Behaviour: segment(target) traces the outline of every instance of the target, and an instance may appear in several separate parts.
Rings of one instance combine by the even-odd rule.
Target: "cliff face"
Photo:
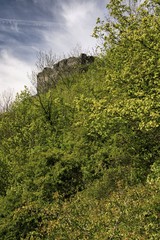
[[[50,87],[55,87],[57,83],[59,80],[72,74],[75,73],[86,71],[88,70],[88,66],[95,61],[93,56],[87,56],[87,55],[83,53],[78,57],[70,57],[66,59],[64,59],[53,65],[53,68],[51,68],[45,67],[42,72],[40,72],[37,76],[37,91],[39,92],[43,92],[47,91]]]

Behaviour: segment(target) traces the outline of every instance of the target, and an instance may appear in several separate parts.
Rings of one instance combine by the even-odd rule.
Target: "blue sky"
[[[91,37],[96,21],[97,17],[104,17],[107,0],[0,0],[0,93],[8,89],[14,89],[14,93],[24,89],[24,85],[31,86],[29,76],[34,68],[37,54],[40,51],[47,51],[52,50],[52,52],[58,56],[66,55],[72,51],[77,45],[81,46],[82,52],[92,51],[96,44],[96,40]]]

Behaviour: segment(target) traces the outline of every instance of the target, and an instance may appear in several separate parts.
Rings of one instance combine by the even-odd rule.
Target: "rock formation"
[[[70,57],[66,59],[64,59],[53,65],[53,68],[51,68],[45,67],[42,72],[40,72],[37,76],[37,91],[40,92],[44,92],[48,90],[49,88],[54,87],[56,86],[57,82],[61,79],[71,75],[74,73],[80,73],[88,70],[88,66],[95,61],[93,56],[87,56],[87,55],[83,53],[78,57]]]

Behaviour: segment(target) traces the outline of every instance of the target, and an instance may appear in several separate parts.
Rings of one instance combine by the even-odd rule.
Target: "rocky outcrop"
[[[37,91],[40,92],[44,92],[48,90],[49,88],[54,87],[55,87],[58,81],[62,79],[75,73],[80,73],[84,71],[87,71],[90,64],[94,62],[94,57],[92,56],[87,56],[87,55],[83,53],[78,57],[70,57],[66,59],[64,59],[53,65],[53,68],[51,68],[45,67],[44,70],[37,75]]]

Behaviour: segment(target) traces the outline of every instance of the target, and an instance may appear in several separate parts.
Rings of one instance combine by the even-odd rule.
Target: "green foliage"
[[[3,196],[6,194],[6,190],[9,183],[8,178],[9,180],[9,173],[8,166],[4,161],[0,160],[0,195]]]
[[[159,205],[159,195],[152,190],[147,186],[138,185],[133,188],[122,188],[121,183],[118,183],[119,189],[108,197],[108,195],[102,199],[96,199],[88,195],[88,193],[79,194],[70,202],[66,202],[59,206],[60,213],[58,218],[52,218],[48,225],[44,226],[43,231],[47,230],[46,239],[121,239],[158,239],[159,233],[159,210],[157,206]],[[54,214],[58,210],[57,207],[51,210]]]
[[[160,8],[157,1],[150,1],[138,6],[136,1],[130,1],[130,5],[124,5],[121,0],[111,0],[106,9],[110,14],[110,19],[105,21],[97,20],[94,36],[103,40],[102,51],[88,71],[80,74],[70,75],[58,82],[56,87],[45,93],[31,96],[27,88],[17,96],[15,101],[10,109],[0,115],[0,239],[22,240],[41,239],[151,239],[157,240],[159,231],[159,201],[160,171],[159,160],[160,120],[159,116],[160,102],[160,87],[159,83],[160,69],[160,30]]]
[[[155,161],[151,167],[151,173],[148,175],[147,182],[151,184],[151,186],[156,187],[158,190],[160,187],[160,160],[157,160],[156,163]]]

